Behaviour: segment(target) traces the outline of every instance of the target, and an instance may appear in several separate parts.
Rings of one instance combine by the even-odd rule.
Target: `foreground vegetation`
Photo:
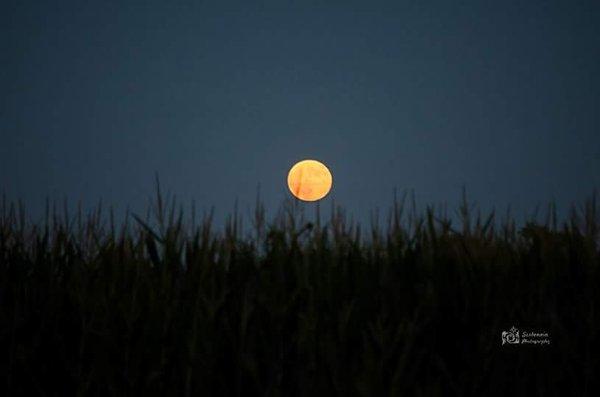
[[[264,210],[258,202],[249,232],[244,230],[241,217],[234,212],[223,231],[214,232],[210,213],[197,225],[185,221],[178,207],[164,202],[159,193],[150,216],[131,215],[120,227],[99,209],[84,216],[48,209],[46,222],[29,226],[18,206],[3,202],[0,216],[0,395],[83,395],[325,396],[465,395],[595,395],[598,390],[600,281],[599,222],[595,200],[588,201],[564,222],[557,221],[553,207],[545,219],[517,227],[510,217],[476,216],[465,200],[455,222],[430,208],[419,214],[402,200],[396,200],[383,228],[375,222],[365,231],[352,224],[338,208],[328,220],[307,220],[298,203],[287,203],[270,223],[265,220]],[[550,345],[501,345],[501,333],[512,328],[548,332]]]

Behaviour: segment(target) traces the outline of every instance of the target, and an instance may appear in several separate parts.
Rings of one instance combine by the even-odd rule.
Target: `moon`
[[[325,197],[331,189],[332,185],[332,175],[328,168],[322,163],[318,161],[310,159],[306,159],[298,162],[292,166],[288,174],[287,181],[290,192],[297,198],[304,201],[316,201]]]

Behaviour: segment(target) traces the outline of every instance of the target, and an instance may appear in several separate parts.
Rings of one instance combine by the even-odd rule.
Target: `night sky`
[[[392,203],[393,191],[414,190],[419,205],[458,202],[463,184],[471,198],[483,207],[504,210],[510,203],[517,214],[531,212],[537,204],[555,200],[560,209],[589,197],[600,181],[600,1],[455,1],[341,2],[275,1],[266,2],[64,1],[3,1],[0,10],[0,190],[11,199],[21,198],[32,214],[42,213],[46,197],[92,206],[101,199],[120,210],[145,208],[154,189],[155,171],[166,189],[187,205],[194,199],[199,210],[216,206],[218,215],[231,211],[237,197],[243,213],[254,204],[258,183],[269,215],[289,195],[285,181],[288,169],[298,160],[310,157],[324,162],[333,173],[334,188],[322,205],[341,204],[360,221],[376,206],[384,210]]]

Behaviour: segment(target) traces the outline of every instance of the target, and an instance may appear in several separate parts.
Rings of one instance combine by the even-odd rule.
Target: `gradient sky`
[[[273,1],[262,2],[64,1],[3,1],[0,11],[0,189],[11,199],[21,198],[33,214],[43,208],[45,196],[91,205],[101,199],[118,207],[144,208],[154,188],[154,175],[157,171],[164,187],[187,204],[194,198],[200,210],[215,205],[223,214],[231,209],[237,196],[244,211],[253,204],[258,183],[269,214],[288,196],[285,180],[288,169],[298,160],[311,157],[323,161],[333,172],[334,187],[324,204],[329,206],[332,199],[362,220],[373,207],[388,208],[396,186],[399,191],[414,189],[418,203],[457,203],[464,184],[471,198],[486,208],[511,206],[523,213],[553,199],[563,208],[590,195],[600,183],[600,1],[425,1],[369,2]]]

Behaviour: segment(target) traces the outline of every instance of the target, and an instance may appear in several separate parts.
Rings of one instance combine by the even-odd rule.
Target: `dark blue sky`
[[[316,158],[330,166],[335,185],[325,204],[333,199],[361,219],[374,207],[385,208],[391,203],[393,189],[414,189],[419,203],[456,203],[465,184],[471,197],[485,208],[505,209],[510,202],[518,213],[532,210],[535,204],[555,200],[562,208],[589,195],[600,183],[600,3],[596,1],[469,1],[327,2],[263,2],[67,1],[3,1],[0,16],[1,65],[0,70],[0,189],[11,198],[21,198],[34,213],[43,208],[45,196],[92,204],[100,198],[121,208],[146,206],[157,171],[165,188],[186,202],[195,199],[200,209],[215,205],[223,213],[230,210],[237,196],[243,209],[253,204],[258,182],[270,214],[288,194],[284,178],[290,166],[299,159]]]

